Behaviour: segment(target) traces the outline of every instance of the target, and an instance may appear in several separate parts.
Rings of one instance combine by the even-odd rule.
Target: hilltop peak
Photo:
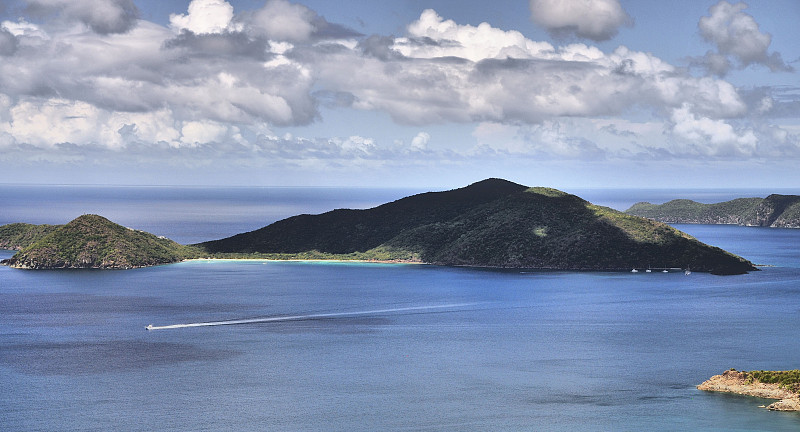
[[[102,216],[94,214],[84,214],[77,217],[63,226],[65,227],[74,228],[84,226],[97,226],[112,227],[116,226],[123,227]]]
[[[79,216],[68,223],[68,224],[72,223],[89,222],[98,222],[109,223],[113,224],[113,222],[102,216],[94,214],[84,214]]]
[[[468,188],[484,188],[503,189],[507,188],[512,189],[525,188],[526,186],[504,179],[500,178],[488,178],[471,184],[465,187]]]
[[[471,184],[467,186],[449,191],[452,192],[461,192],[468,193],[474,196],[502,196],[526,190],[529,187],[503,179],[497,178],[489,178]]]

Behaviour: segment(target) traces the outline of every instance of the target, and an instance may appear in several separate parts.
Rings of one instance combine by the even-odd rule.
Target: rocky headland
[[[800,392],[798,392],[797,378],[792,379],[791,376],[800,376],[800,371],[760,371],[746,372],[732,369],[714,376],[697,386],[698,390],[731,393],[769,399],[778,399],[780,400],[765,407],[770,410],[781,411],[800,411]],[[760,378],[769,381],[777,382],[763,382]]]

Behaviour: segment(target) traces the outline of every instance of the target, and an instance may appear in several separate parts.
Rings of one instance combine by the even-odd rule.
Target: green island
[[[747,260],[701,242],[665,224],[592,204],[576,196],[549,188],[529,187],[500,179],[488,179],[459,189],[418,194],[365,210],[339,209],[316,215],[298,215],[274,223],[257,230],[222,239],[186,246],[114,224],[98,216],[86,215],[50,232],[43,230],[27,234],[28,243],[5,264],[27,268],[128,268],[167,263],[194,258],[304,260],[321,259],[396,262],[498,268],[629,271],[638,268],[682,268],[722,275],[740,274],[757,269]]]
[[[127,269],[172,263],[196,256],[199,251],[193,247],[181,245],[171,240],[148,233],[124,227],[97,215],[83,215],[64,225],[45,225],[11,224],[0,227],[0,246],[20,251],[3,263],[13,267],[29,269],[92,268],[101,269]]]
[[[738,371],[731,369],[719,375],[714,376],[697,386],[698,390],[732,393],[769,399],[779,399],[779,401],[764,407],[770,410],[783,411],[800,411],[800,370],[772,371]]]
[[[624,212],[628,214],[645,217],[667,223],[708,224],[730,224],[748,226],[792,228],[800,228],[800,196],[772,194],[765,198],[740,198],[720,203],[706,204],[684,199],[673,200],[660,205],[643,202],[637,203]]]

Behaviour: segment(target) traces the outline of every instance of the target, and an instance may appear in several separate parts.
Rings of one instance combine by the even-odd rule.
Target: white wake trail
[[[316,314],[292,315],[270,317],[239,319],[204,322],[176,324],[157,326],[151,324],[145,327],[148,330],[160,330],[201,327],[244,324],[263,323],[306,320],[339,317],[348,317],[385,314],[431,310],[461,308],[475,305],[478,303],[461,303],[455,304],[417,306],[397,308],[349,312],[318,313]]]

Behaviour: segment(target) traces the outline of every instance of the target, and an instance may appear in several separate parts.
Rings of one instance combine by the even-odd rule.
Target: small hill
[[[635,204],[624,213],[645,217],[667,223],[710,224],[732,224],[746,226],[779,227],[788,228],[800,228],[800,196],[772,194],[765,198],[741,198],[719,203],[705,204],[683,199],[670,201],[660,205],[643,202]]]
[[[677,267],[720,274],[738,274],[756,269],[748,261],[703,243],[665,224],[594,205],[576,196],[548,188],[532,188],[499,179],[488,179],[460,189],[411,196],[367,210],[336,210],[318,215],[300,215],[283,220],[255,231],[196,245],[211,254],[266,254],[276,258],[305,257],[400,260],[417,261],[436,264],[505,268],[522,268],[580,270],[626,270],[650,267]]]
[[[170,263],[180,261],[191,255],[193,249],[177,244],[171,240],[121,226],[97,215],[83,215],[64,225],[37,229],[32,226],[12,227],[7,230],[18,230],[22,239],[34,239],[5,263],[18,268],[39,269],[70,268],[126,269]],[[20,241],[21,246],[26,242]]]

